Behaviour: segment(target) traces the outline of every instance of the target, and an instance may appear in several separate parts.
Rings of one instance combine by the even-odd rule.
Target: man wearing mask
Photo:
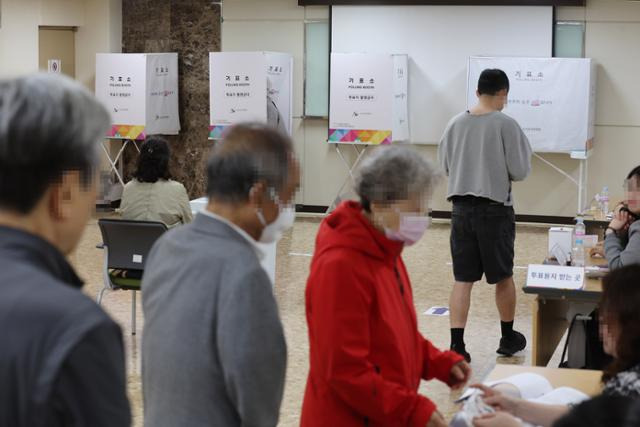
[[[234,426],[248,425],[273,426],[277,425],[284,384],[286,361],[286,343],[270,281],[260,264],[261,253],[255,242],[273,243],[293,224],[294,212],[291,204],[299,183],[299,166],[294,156],[292,142],[288,137],[263,125],[247,124],[233,127],[214,149],[207,166],[209,203],[205,211],[197,215],[192,223],[167,233],[155,245],[148,259],[142,284],[142,295],[145,320],[142,355],[145,424],[154,426],[199,425]]]

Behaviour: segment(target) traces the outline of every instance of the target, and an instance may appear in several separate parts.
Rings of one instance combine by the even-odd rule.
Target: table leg
[[[547,366],[554,352],[568,327],[567,314],[569,307],[569,303],[565,300],[545,299],[538,296],[534,302],[533,313],[533,324],[532,333],[533,337],[532,348],[532,365],[537,366]]]

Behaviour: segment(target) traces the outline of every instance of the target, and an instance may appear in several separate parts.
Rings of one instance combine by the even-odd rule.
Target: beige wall
[[[0,29],[0,77],[9,76],[36,71],[38,70],[38,26],[40,22],[40,0],[2,0],[0,4],[2,16],[2,25]]]
[[[40,27],[39,32],[39,70],[46,72],[48,69],[48,60],[57,59],[61,61],[61,72],[66,75],[75,78],[75,32],[74,28],[64,27]]]
[[[76,77],[93,91],[93,77],[95,73],[95,52],[119,52],[121,48],[121,0],[2,0],[0,4],[2,15],[2,25],[0,29],[0,77],[16,75],[38,71],[39,65],[39,48],[38,31],[40,26],[54,26],[77,27],[75,44],[76,48]]]
[[[122,28],[122,5],[121,0],[83,0],[85,11],[84,21],[85,25],[79,27],[76,36],[76,78],[93,91],[95,87],[95,53],[116,53],[121,52]]]
[[[558,8],[557,19],[586,20],[586,55],[595,59],[598,64],[598,76],[596,146],[588,163],[588,192],[589,198],[604,185],[609,185],[613,199],[622,197],[621,187],[623,175],[640,161],[640,79],[636,76],[640,65],[640,50],[637,46],[640,35],[640,4],[619,0],[587,0],[587,8]],[[222,50],[272,50],[288,52],[295,56],[294,97],[294,135],[304,171],[303,184],[299,202],[309,205],[329,205],[347,174],[347,170],[331,147],[326,142],[327,121],[302,118],[304,39],[304,20],[328,19],[328,9],[321,7],[297,7],[297,0],[226,0],[223,5]],[[522,214],[572,216],[577,211],[577,187],[570,181],[535,157],[532,166],[532,174],[525,182],[515,184],[514,191],[517,212]],[[579,162],[563,154],[544,154],[544,158],[578,179]],[[450,206],[445,199],[445,186],[441,185],[433,196],[433,208],[437,210],[449,210]],[[432,159],[436,157],[436,146],[418,146],[419,150]]]
[[[75,33],[75,78],[93,91],[95,79],[95,54],[102,52],[121,52],[122,26],[122,11],[121,0],[1,0],[0,4],[2,15],[2,25],[0,29],[0,78],[39,71],[39,26],[50,26],[78,27]],[[109,164],[104,157],[100,169],[109,170]],[[117,143],[111,143],[111,152],[117,150]]]

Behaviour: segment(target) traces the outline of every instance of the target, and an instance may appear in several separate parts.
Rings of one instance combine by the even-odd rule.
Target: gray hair
[[[376,148],[374,152],[364,160],[356,172],[355,181],[355,189],[365,210],[369,211],[371,203],[389,203],[401,200],[405,200],[412,196],[430,195],[441,176],[439,169],[430,161],[422,157],[415,149],[402,145],[394,145]]]
[[[290,162],[293,156],[293,143],[288,136],[267,125],[256,123],[247,123],[233,126],[216,145],[209,160],[207,167],[207,194],[210,198],[224,202],[244,202],[248,200],[250,190],[255,183],[262,181],[269,187],[279,192],[287,182]]]
[[[18,78],[0,80],[0,207],[25,214],[31,211],[50,185],[61,177],[65,171],[79,170],[85,184],[90,181],[99,159],[99,139],[106,134],[110,124],[109,112],[82,85],[64,76],[49,74],[36,74]]]

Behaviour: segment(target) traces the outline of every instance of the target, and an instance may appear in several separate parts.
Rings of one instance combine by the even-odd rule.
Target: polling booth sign
[[[528,138],[535,152],[569,153],[574,150],[587,150],[591,148],[594,135],[596,78],[595,65],[593,59],[583,58],[534,58],[512,57],[470,57],[468,64],[468,79],[467,104],[469,108],[477,103],[476,89],[479,76],[484,69],[495,68],[503,70],[511,81],[507,105],[503,112],[517,120]]]
[[[328,136],[328,143],[350,143],[374,145],[389,144],[393,141],[393,130],[394,90],[393,77],[394,63],[393,56],[389,54],[345,53],[331,53],[331,60],[329,129]]]
[[[141,140],[152,134],[162,134],[166,135],[177,134],[180,130],[178,107],[178,57],[176,53],[115,54],[110,53],[96,55],[96,96],[109,110],[112,120],[112,126],[107,136],[112,138],[134,140]]]
[[[273,52],[211,52],[210,57],[210,116],[209,139],[219,139],[229,127],[242,122],[257,122],[266,123],[290,135],[292,128],[292,76],[293,58],[289,54]]]

